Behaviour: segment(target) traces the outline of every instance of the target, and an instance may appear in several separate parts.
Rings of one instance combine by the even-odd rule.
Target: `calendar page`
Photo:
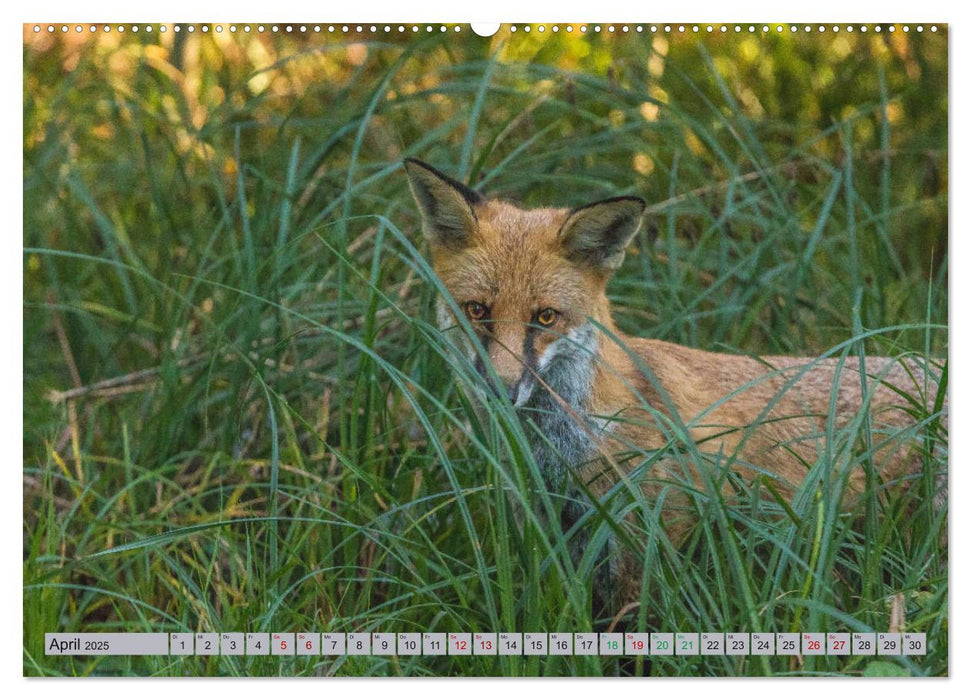
[[[372,22],[34,23],[23,24],[23,672],[24,676],[585,677],[948,676],[948,220],[948,25],[942,24],[575,22],[480,24]]]

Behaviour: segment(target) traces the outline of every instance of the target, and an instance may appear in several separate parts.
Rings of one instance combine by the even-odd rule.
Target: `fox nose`
[[[490,359],[496,374],[495,390],[497,394],[504,392],[509,398],[511,402],[515,403],[522,380],[524,369],[524,361],[522,355],[522,349],[524,345],[524,338],[521,327],[517,325],[510,329],[497,326],[494,330],[493,340],[490,344]]]
[[[509,399],[513,403],[515,403],[517,397],[519,385],[519,381],[518,380],[511,383],[507,382],[503,382],[504,388]]]
[[[508,397],[511,403],[515,404],[517,399],[521,382],[519,377],[514,379],[510,379],[503,377],[497,377],[497,381],[490,382],[494,393],[497,397],[504,394]]]
[[[497,397],[504,394],[508,397],[511,402],[515,403],[518,390],[518,380],[510,380],[500,377],[499,376],[498,381],[490,382],[494,393]]]

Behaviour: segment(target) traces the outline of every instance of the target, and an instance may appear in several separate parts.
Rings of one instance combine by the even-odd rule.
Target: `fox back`
[[[771,477],[778,492],[791,496],[818,458],[827,429],[841,429],[867,407],[874,436],[873,463],[884,483],[905,481],[921,469],[914,409],[932,411],[937,402],[938,379],[917,362],[867,356],[864,368],[858,358],[751,357],[708,352],[657,340],[627,337],[615,327],[606,290],[640,224],[646,202],[636,197],[614,197],[574,209],[544,208],[527,210],[486,197],[418,160],[408,159],[405,165],[431,252],[432,266],[456,304],[439,303],[439,321],[443,328],[456,326],[455,307],[467,317],[492,367],[470,343],[464,348],[495,399],[504,393],[522,416],[536,425],[531,445],[548,490],[569,496],[566,503],[582,503],[581,492],[600,497],[629,473],[631,461],[618,457],[624,453],[666,450],[686,439],[692,443],[686,474],[684,461],[658,460],[640,486],[649,496],[660,496],[668,477],[704,484],[717,464],[727,464],[742,478]],[[676,541],[696,519],[683,493],[666,496],[662,519],[666,533]],[[624,600],[636,599],[637,583],[629,558],[613,562],[617,589]],[[867,477],[861,468],[846,475],[849,493],[862,493]],[[581,506],[566,507],[566,520],[580,516]]]

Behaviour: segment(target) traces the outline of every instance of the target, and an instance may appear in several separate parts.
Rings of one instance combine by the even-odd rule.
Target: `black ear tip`
[[[642,211],[646,209],[647,205],[646,201],[640,197],[634,196],[625,196],[623,197],[618,197],[616,201],[625,201],[635,205]]]
[[[415,158],[411,157],[406,157],[403,161],[406,170],[409,170],[414,167],[420,167],[426,169],[430,167],[423,162]]]
[[[433,180],[438,180],[459,193],[466,202],[470,205],[478,204],[484,202],[484,197],[473,189],[447,175],[436,168],[422,161],[412,157],[407,157],[403,161],[407,173],[413,181],[429,182]]]
[[[636,211],[636,215],[638,218],[642,216],[647,207],[647,204],[645,200],[636,196],[621,196],[608,201],[612,201],[618,204],[623,204]],[[631,211],[631,215],[635,215],[635,211]]]
[[[621,204],[633,205],[637,207],[639,216],[646,210],[647,204],[645,200],[636,196],[624,195],[601,200],[582,206],[574,208],[571,213],[577,213],[585,210],[592,209],[606,205],[610,205],[614,206]]]

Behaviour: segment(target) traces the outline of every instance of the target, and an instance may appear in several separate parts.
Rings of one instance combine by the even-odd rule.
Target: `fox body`
[[[746,478],[768,474],[779,492],[791,496],[815,461],[827,427],[839,429],[858,416],[866,395],[874,432],[900,433],[915,423],[902,394],[924,396],[931,406],[936,392],[926,390],[924,370],[914,362],[867,357],[864,378],[857,358],[748,357],[702,351],[667,342],[626,336],[614,324],[605,288],[640,225],[645,203],[637,197],[616,197],[574,209],[544,208],[527,210],[483,196],[422,162],[410,159],[404,163],[430,246],[433,268],[478,335],[494,372],[487,371],[480,352],[470,345],[466,350],[495,393],[505,392],[518,411],[536,425],[531,447],[548,488],[562,494],[583,491],[599,498],[628,472],[618,454],[670,448],[680,424],[702,454],[732,458],[732,471]],[[905,478],[921,468],[911,440],[889,439],[875,448],[874,464],[884,482]],[[674,541],[692,522],[689,509],[679,509],[679,497],[668,494],[662,514],[664,529]],[[614,563],[616,591],[626,601],[636,599],[640,581],[623,558]],[[659,495],[671,465],[659,460],[641,486],[650,495]],[[849,493],[861,493],[867,480],[862,468],[847,474]],[[456,327],[452,306],[442,302],[438,311],[442,327]],[[701,485],[706,465],[693,461],[688,478]]]

